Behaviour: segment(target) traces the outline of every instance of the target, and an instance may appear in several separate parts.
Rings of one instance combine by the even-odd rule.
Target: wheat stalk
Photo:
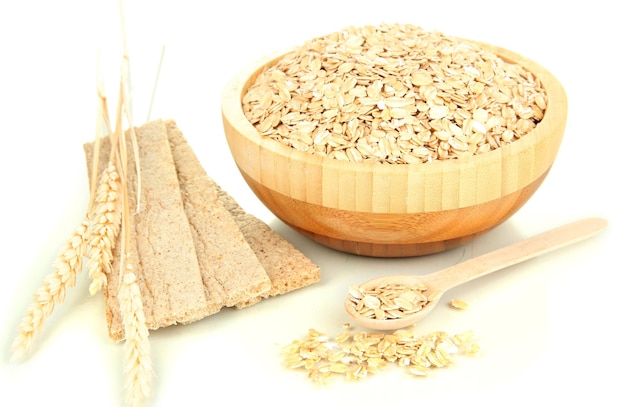
[[[44,278],[42,286],[35,292],[33,302],[28,306],[26,313],[18,327],[18,333],[13,342],[11,348],[13,355],[17,357],[23,357],[30,349],[35,339],[41,331],[45,321],[53,312],[56,304],[60,304],[64,301],[67,289],[75,286],[77,273],[82,270],[82,258],[85,252],[88,230],[88,223],[85,218],[73,232],[54,261],[54,271]]]
[[[149,395],[152,375],[152,364],[150,356],[149,332],[146,325],[141,296],[136,277],[131,264],[126,263],[121,272],[121,282],[118,295],[123,321],[125,335],[124,350],[124,369],[126,376],[127,401],[129,406],[135,407],[140,405]]]
[[[149,334],[143,309],[143,303],[136,275],[130,262],[130,256],[128,247],[131,241],[130,237],[131,217],[128,202],[128,192],[127,177],[121,176],[121,194],[124,204],[122,208],[121,223],[121,232],[120,253],[126,254],[120,256],[120,263],[118,300],[122,317],[122,322],[124,329],[124,370],[126,377],[127,402],[130,407],[138,407],[148,397],[153,373],[150,353]],[[120,167],[122,174],[126,174],[128,169],[126,165],[127,161],[125,143],[120,143],[119,157],[121,162]]]
[[[53,263],[53,271],[45,277],[42,286],[35,292],[33,301],[27,308],[25,315],[19,325],[17,334],[11,346],[11,351],[14,357],[23,357],[31,348],[36,338],[43,328],[45,320],[51,316],[56,306],[65,300],[66,291],[76,285],[76,275],[83,270],[83,257],[89,254],[87,266],[93,281],[90,287],[92,294],[99,290],[106,282],[106,276],[103,271],[109,271],[112,252],[118,233],[121,215],[118,206],[118,193],[120,178],[112,161],[102,174],[99,183],[95,182],[98,171],[97,165],[100,145],[100,134],[96,133],[93,174],[92,186],[98,186],[96,194],[93,188],[90,193],[90,199],[85,217],[63,246]],[[110,126],[106,104],[106,99],[98,87],[100,102],[97,119],[100,123],[102,119],[110,130]],[[112,149],[112,159],[116,158]]]
[[[107,283],[106,274],[110,273],[111,262],[113,257],[112,252],[118,235],[121,218],[121,212],[119,208],[119,196],[120,176],[113,162],[109,161],[107,168],[103,171],[96,195],[94,209],[89,213],[90,223],[90,238],[88,242],[88,250],[89,264],[88,262],[89,275],[92,280],[89,290],[92,295],[98,292]]]
[[[149,331],[146,324],[142,299],[136,275],[129,261],[130,255],[125,255],[120,258],[120,277],[118,297],[124,330],[124,369],[126,377],[127,402],[130,407],[138,407],[149,396],[153,372],[150,354]],[[122,129],[122,120],[124,116],[127,120],[131,145],[135,159],[134,169],[137,181],[136,211],[141,207],[141,182],[139,149],[132,119],[132,104],[130,96],[130,70],[122,0],[120,0],[120,17],[122,21],[124,55],[122,61],[118,108],[115,134],[117,138],[119,167],[122,175],[121,180],[121,191],[123,203],[121,222],[122,228],[120,253],[129,253],[131,218],[129,205],[127,176],[128,172],[127,142],[125,133]]]
[[[30,350],[35,339],[42,330],[45,320],[51,316],[57,304],[61,304],[64,300],[68,289],[76,286],[76,276],[82,269],[84,256],[88,254],[88,264],[89,274],[93,281],[90,287],[90,292],[94,295],[106,282],[105,272],[110,272],[110,263],[112,259],[112,250],[115,244],[121,219],[121,213],[118,207],[118,193],[120,177],[113,164],[109,161],[109,166],[103,172],[95,199],[95,206],[89,209],[86,216],[62,247],[53,264],[53,272],[46,276],[41,287],[35,292],[33,302],[29,305],[23,318],[18,327],[18,333],[11,346],[11,352],[17,357],[22,357]]]
[[[44,279],[43,285],[34,293],[34,300],[27,309],[26,314],[18,327],[18,334],[14,340],[11,349],[14,356],[22,356],[30,349],[44,322],[53,312],[55,305],[63,302],[68,288],[75,286],[77,273],[82,270],[83,256],[88,258],[87,266],[91,280],[89,291],[93,296],[107,284],[107,276],[111,271],[114,247],[121,228],[119,288],[118,296],[125,334],[124,355],[124,366],[129,407],[137,407],[148,397],[153,373],[150,355],[149,332],[146,324],[141,295],[136,275],[130,262],[129,250],[131,219],[128,200],[126,135],[123,129],[123,117],[127,118],[131,144],[135,158],[135,170],[137,174],[137,209],[139,209],[140,189],[140,171],[138,146],[132,120],[129,87],[129,65],[125,40],[115,131],[111,131],[111,125],[102,86],[98,82],[99,112],[93,160],[90,198],[86,216],[67,241],[54,263],[54,271]],[[111,151],[107,167],[103,170],[97,183],[101,136],[99,132],[104,124],[110,135]],[[123,20],[122,5],[120,0],[120,14]]]
[[[126,254],[120,256],[120,265],[118,298],[124,330],[124,369],[126,376],[127,402],[130,407],[139,407],[150,393],[150,386],[153,373],[150,355],[149,332],[146,324],[142,299],[136,275],[130,262],[129,245],[131,241],[130,233],[131,219],[128,196],[128,186],[126,174],[128,173],[126,143],[123,133],[120,133],[118,157],[120,170],[122,174],[120,186],[121,199],[124,203],[121,216],[121,232],[120,253]],[[125,100],[125,96],[121,96],[122,104]],[[118,106],[118,114],[122,107]],[[137,158],[137,150],[133,150]],[[120,94],[124,95],[122,88]],[[134,132],[130,136],[134,138]],[[119,122],[117,128],[120,129]]]

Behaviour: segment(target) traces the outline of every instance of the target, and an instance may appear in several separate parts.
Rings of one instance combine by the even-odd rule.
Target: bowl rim
[[[513,170],[519,163],[516,157],[523,157],[527,171],[520,170],[514,180],[504,181],[500,188],[493,188],[472,202],[453,203],[448,207],[421,208],[427,210],[452,209],[492,200],[520,189],[546,173],[553,163],[563,135],[567,113],[567,98],[564,88],[554,75],[545,68],[534,61],[508,49],[478,41],[461,39],[480,46],[496,54],[506,61],[518,64],[530,71],[540,80],[547,93],[547,107],[543,118],[532,131],[511,143],[485,153],[457,159],[436,160],[426,163],[388,164],[344,161],[300,151],[271,138],[262,136],[246,118],[241,107],[242,99],[246,91],[259,74],[292,50],[275,52],[258,59],[240,70],[228,83],[222,95],[222,115],[231,151],[240,169],[256,180],[286,195],[290,195],[290,187],[280,187],[280,181],[263,179],[260,170],[261,162],[249,166],[237,158],[243,154],[249,157],[258,154],[266,160],[282,160],[307,166],[323,168],[326,174],[363,174],[367,176],[392,177],[398,176],[423,178],[441,176],[444,180],[446,176],[460,171],[471,172],[485,168],[508,167]],[[258,150],[241,153],[237,149],[243,146],[231,144],[233,130],[244,138],[247,149]],[[325,205],[334,205],[341,210],[341,204],[316,202]]]

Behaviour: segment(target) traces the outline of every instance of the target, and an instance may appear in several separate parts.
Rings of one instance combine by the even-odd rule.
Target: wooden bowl
[[[281,220],[304,235],[328,247],[353,254],[377,257],[404,257],[431,254],[459,246],[490,230],[510,217],[533,195],[547,175],[556,157],[564,132],[567,113],[567,99],[563,87],[551,73],[538,64],[511,51],[486,44],[479,44],[510,62],[518,63],[535,74],[542,82],[548,95],[548,104],[544,117],[532,132],[507,145],[483,154],[461,159],[442,160],[424,164],[378,164],[347,162],[308,154],[286,146],[275,140],[261,136],[242,112],[242,97],[261,71],[283,55],[268,56],[239,73],[227,86],[222,97],[222,111],[225,134],[233,157],[243,177],[259,199]]]

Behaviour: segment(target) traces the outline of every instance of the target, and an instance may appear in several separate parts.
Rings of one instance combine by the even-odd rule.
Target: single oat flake
[[[538,78],[521,66],[504,60],[474,43],[410,25],[394,24],[347,29],[311,40],[284,56],[260,74],[243,96],[242,105],[246,117],[261,134],[300,151],[346,161],[407,164],[459,158],[492,151],[516,140],[533,130],[542,119],[548,103],[546,93]]]
[[[449,306],[455,309],[464,310],[468,308],[468,303],[463,300],[457,299],[453,299],[448,302]]]

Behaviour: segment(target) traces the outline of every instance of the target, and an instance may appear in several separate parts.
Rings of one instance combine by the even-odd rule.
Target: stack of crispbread
[[[270,296],[284,294],[320,281],[320,269],[306,256],[259,219],[243,210],[236,201],[210,178],[173,120],[155,120],[135,129],[137,138],[140,172],[139,185],[134,170],[128,173],[129,207],[132,218],[130,252],[138,279],[148,328],[153,330],[175,324],[191,323],[217,312],[224,307],[244,308]],[[108,283],[104,290],[107,321],[111,338],[122,341],[124,334],[118,300],[119,242],[115,247],[111,273],[107,277]],[[105,168],[110,153],[110,140],[104,137],[100,148],[99,169]],[[94,143],[87,143],[85,149],[89,173],[93,157]],[[136,162],[129,143],[129,168],[133,169]],[[142,190],[137,194],[137,184]]]

